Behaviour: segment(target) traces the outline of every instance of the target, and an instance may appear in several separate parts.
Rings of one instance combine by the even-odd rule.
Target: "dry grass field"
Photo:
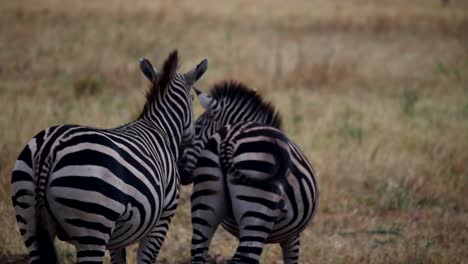
[[[301,146],[319,172],[320,208],[313,224],[303,233],[301,263],[468,263],[468,0],[453,0],[444,6],[440,0],[371,0],[217,1],[213,0],[151,1],[104,0],[100,1],[1,1],[0,5],[0,262],[12,261],[27,252],[17,230],[9,195],[10,172],[21,147],[41,129],[55,124],[70,123],[102,127],[111,127],[132,120],[142,108],[147,83],[138,68],[138,59],[145,55],[158,66],[171,50],[179,48],[183,70],[205,57],[209,59],[208,72],[198,87],[206,91],[216,81],[226,78],[241,80],[273,102],[282,113],[288,135]],[[184,263],[190,258],[190,235],[189,188],[184,188],[180,206],[172,224],[160,257],[163,263]],[[230,257],[237,241],[224,232],[218,232],[211,253]],[[262,263],[281,263],[279,246],[269,244],[262,255]],[[72,263],[74,251],[70,246],[57,242],[62,262]],[[133,248],[128,251],[130,263],[136,263]],[[202,110],[195,101],[197,115]]]

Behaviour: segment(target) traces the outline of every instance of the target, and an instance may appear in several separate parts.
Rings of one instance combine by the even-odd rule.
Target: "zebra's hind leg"
[[[104,245],[98,245],[89,244],[85,245],[80,245],[76,246],[77,255],[77,259],[76,264],[101,264],[104,262],[104,258],[106,246]]]
[[[229,189],[232,205],[233,214],[239,227],[239,244],[235,254],[229,263],[259,263],[260,256],[263,250],[264,245],[272,230],[275,222],[277,221],[281,214],[284,202],[281,196],[281,189],[277,188],[267,188],[264,186],[247,186],[230,182]]]
[[[208,197],[213,199],[208,203],[203,203],[198,199],[197,203],[192,203],[192,248],[191,246],[192,263],[206,263],[207,258],[211,241],[221,221],[222,216],[225,214],[223,204],[224,199],[217,199],[217,197]]]
[[[34,195],[34,183],[32,177],[30,181],[20,181],[19,177],[15,179],[15,174],[19,175],[20,173],[17,169],[13,173],[12,185],[11,189],[12,193],[12,200],[16,215],[17,224],[23,240],[29,253],[29,264],[37,263],[41,263],[39,251],[39,245],[37,239],[37,233],[36,202]]]
[[[251,221],[250,223],[241,227],[240,228],[239,244],[233,257],[229,262],[230,264],[235,263],[259,263],[260,257],[266,240],[272,228],[273,223],[269,223],[264,221]]]
[[[236,219],[239,224],[239,243],[235,254],[229,263],[259,263],[261,253],[262,253],[265,242],[269,235],[278,216],[277,210],[275,209],[275,203],[269,201],[263,205],[255,205],[251,203],[254,201],[246,196],[237,195],[237,201],[233,202],[233,209]],[[267,201],[262,199],[258,199],[258,201]],[[270,208],[268,206],[273,205],[274,207]],[[247,200],[241,200],[245,198]]]
[[[126,250],[125,248],[122,248],[118,249],[114,249],[110,250],[111,260],[111,264],[126,264]]]
[[[173,216],[174,211],[168,215],[164,215],[159,219],[158,223],[148,235],[142,240],[140,242],[137,255],[137,263],[143,263],[150,264],[154,264],[159,254],[160,249],[162,246],[166,236],[167,231],[168,231],[172,216]]]
[[[280,243],[283,255],[284,263],[287,264],[294,264],[298,263],[299,256],[300,250],[300,237],[301,236],[297,235],[287,240]]]
[[[192,226],[193,230],[192,235],[192,245],[191,249],[192,263],[206,263],[206,259],[209,251],[209,247],[213,236],[219,225],[226,214],[227,201],[225,183],[225,179],[221,169],[219,157],[215,140],[211,140],[207,143],[207,147],[202,151],[198,161],[198,167],[193,171],[194,179],[193,191],[191,197]]]

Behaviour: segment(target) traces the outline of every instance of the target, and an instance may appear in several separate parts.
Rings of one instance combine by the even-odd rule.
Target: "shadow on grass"
[[[28,262],[28,257],[26,254],[20,255],[7,255],[3,253],[0,253],[0,263],[7,264],[27,264]]]
[[[27,264],[28,262],[28,255],[24,254],[13,255],[9,254],[0,253],[0,263],[5,264]],[[212,264],[223,264],[228,263],[226,259],[220,255],[216,255],[214,256],[210,256],[208,259],[207,263]],[[170,263],[164,260],[162,260],[158,263],[163,264],[187,264],[191,263],[190,260],[174,263]]]

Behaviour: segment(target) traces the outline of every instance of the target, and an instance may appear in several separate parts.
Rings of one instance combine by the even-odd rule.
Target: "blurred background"
[[[209,70],[197,88],[207,91],[214,82],[224,79],[236,79],[254,88],[281,111],[287,134],[301,146],[319,173],[320,207],[313,224],[303,233],[301,263],[466,263],[468,256],[466,245],[468,238],[468,27],[468,0],[369,0],[217,1],[213,0],[145,1],[106,0],[98,1],[12,1],[0,0],[0,263],[23,263],[26,250],[17,230],[9,193],[10,172],[21,148],[41,129],[55,124],[68,123],[102,127],[112,127],[135,119],[143,107],[147,81],[138,69],[139,57],[146,57],[159,67],[170,51],[177,49],[182,60],[181,70],[187,70],[205,57],[209,59]],[[189,201],[190,188],[184,188],[179,209],[173,221],[160,257],[162,263],[184,263],[189,259],[191,235]],[[220,229],[211,248],[212,255],[231,256],[237,241]],[[271,245],[264,250],[261,263],[281,263],[279,246]],[[57,241],[62,262],[73,263],[73,248]],[[128,251],[129,263],[135,263],[135,252],[133,248]],[[196,117],[202,110],[196,100]]]

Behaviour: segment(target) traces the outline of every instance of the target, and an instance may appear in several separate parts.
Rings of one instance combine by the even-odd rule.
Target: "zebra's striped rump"
[[[316,209],[317,197],[316,184],[313,171],[296,145],[275,128],[251,122],[245,122],[225,127],[211,138],[201,152],[194,173],[194,184],[192,198],[192,218],[193,228],[192,251],[192,261],[196,263],[205,261],[210,241],[219,223],[229,232],[240,239],[238,248],[233,258],[233,263],[257,263],[265,243],[280,243],[285,251],[284,256],[286,263],[295,263],[298,256],[299,235],[310,223]]]
[[[102,263],[106,247],[111,250],[112,263],[125,263],[125,247],[140,241],[137,257],[139,263],[154,263],[164,240],[171,219],[177,207],[180,188],[177,161],[183,142],[191,142],[193,135],[193,115],[190,88],[206,69],[206,60],[186,74],[177,74],[178,56],[174,51],[164,63],[162,72],[158,74],[148,60],[142,60],[140,65],[145,75],[152,83],[143,112],[137,120],[113,129],[100,129],[74,125],[63,125],[49,128],[36,135],[22,151],[16,162],[11,181],[12,201],[15,209],[18,226],[29,252],[30,263],[57,263],[52,240],[57,236],[73,244],[77,250],[77,263]]]
[[[252,122],[248,127],[242,123],[238,123],[230,127],[225,130],[234,129],[243,133],[236,133],[235,136],[231,134],[233,138],[225,140],[222,147],[222,161],[223,167],[229,170],[226,172],[232,174],[235,183],[247,185],[254,185],[261,184],[266,187],[271,186],[275,187],[277,183],[286,180],[286,174],[290,164],[289,139],[280,131],[272,127],[259,126]],[[232,154],[229,150],[229,144],[236,148]],[[230,135],[225,131],[222,135]]]

